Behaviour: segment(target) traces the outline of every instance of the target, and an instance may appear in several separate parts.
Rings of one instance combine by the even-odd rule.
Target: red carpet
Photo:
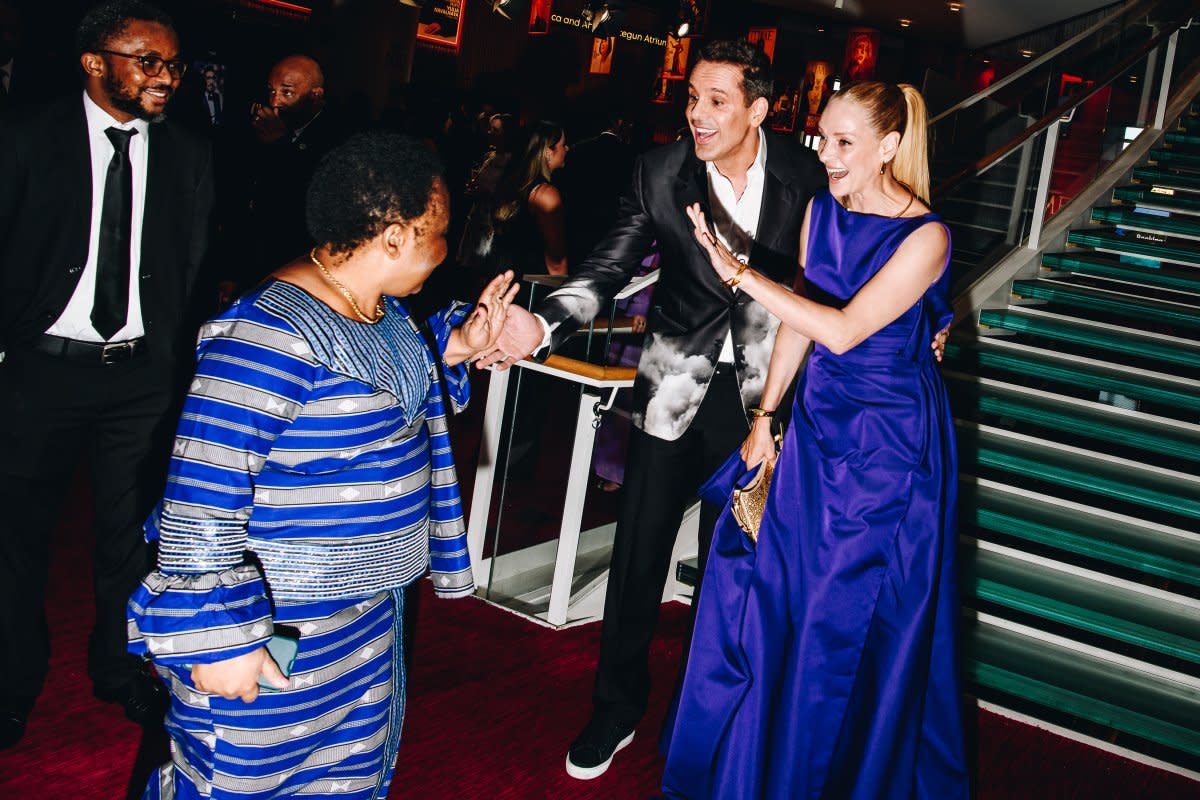
[[[418,628],[405,729],[391,798],[458,798],[462,800],[526,800],[560,798],[607,800],[644,799],[656,794],[662,763],[656,747],[658,728],[674,681],[687,609],[678,605],[664,606],[661,633],[652,653],[655,685],[648,714],[631,746],[619,755],[611,772],[589,783],[568,779],[562,767],[567,745],[586,720],[599,634],[598,624],[556,633],[474,599],[436,601],[426,583]],[[163,734],[141,737],[141,729],[125,720],[119,709],[92,699],[83,656],[91,617],[87,491],[75,491],[55,539],[49,610],[54,647],[49,681],[21,745],[0,755],[0,800],[115,800],[139,794],[149,768],[167,759]],[[1200,785],[988,713],[978,714],[977,786],[979,799],[1051,798],[1169,800],[1200,796]],[[469,474],[474,460],[459,450],[463,471]]]

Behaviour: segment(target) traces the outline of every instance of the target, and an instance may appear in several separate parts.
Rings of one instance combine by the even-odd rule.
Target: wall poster
[[[422,8],[417,28],[417,40],[458,49],[461,34],[463,6],[462,0],[435,0]]]

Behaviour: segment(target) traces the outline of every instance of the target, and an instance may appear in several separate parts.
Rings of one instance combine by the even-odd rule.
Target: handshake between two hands
[[[513,280],[513,272],[507,271],[492,280],[480,295],[475,309],[461,327],[460,332],[464,343],[472,352],[470,358],[480,370],[494,365],[499,370],[504,370],[533,353],[544,339],[544,329],[541,322],[530,312],[511,303],[519,288]]]

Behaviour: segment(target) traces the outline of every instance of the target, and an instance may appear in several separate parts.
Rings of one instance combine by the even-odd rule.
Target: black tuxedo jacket
[[[59,317],[76,288],[87,259],[92,208],[91,163],[83,99],[78,93],[51,105],[0,121],[0,349],[19,347],[36,339]],[[147,341],[151,352],[165,358],[176,356],[191,331],[182,331],[188,295],[207,247],[213,190],[210,147],[202,139],[169,121],[150,124],[147,179],[138,285]]]
[[[552,326],[552,350],[562,344],[579,326],[593,319],[630,279],[656,240],[662,259],[633,397],[633,422],[647,434],[673,441],[686,431],[698,409],[713,374],[727,334],[732,333],[735,364],[743,403],[748,407],[759,402],[779,321],[752,299],[723,285],[695,238],[684,208],[697,201],[707,210],[709,204],[705,164],[696,158],[690,138],[649,152],[636,161],[630,192],[623,198],[617,222],[570,279],[536,309]],[[749,262],[756,270],[790,287],[797,271],[800,232],[807,204],[813,193],[826,185],[826,173],[813,152],[786,138],[768,136],[762,208]]]

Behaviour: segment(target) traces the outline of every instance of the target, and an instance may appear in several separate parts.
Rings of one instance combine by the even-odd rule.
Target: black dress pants
[[[62,509],[68,484],[82,456],[87,456],[91,466],[94,501],[94,532],[93,575],[96,615],[89,643],[88,673],[97,692],[116,690],[128,683],[142,662],[127,652],[126,602],[151,566],[141,526],[162,491],[172,424],[172,372],[150,354],[115,365],[83,364],[33,352],[11,350],[0,366],[0,705],[27,713],[41,690],[48,670],[49,638],[44,606],[50,555],[50,535]]]
[[[598,670],[593,699],[596,714],[631,727],[645,714],[650,687],[648,658],[668,571],[674,567],[668,562],[684,512],[702,484],[747,437],[749,430],[732,366],[721,365],[709,386],[703,402],[687,431],[676,441],[664,441],[636,429],[632,430],[606,595]],[[719,509],[702,502],[699,525],[698,566],[702,577]],[[700,598],[698,581],[694,598]]]

